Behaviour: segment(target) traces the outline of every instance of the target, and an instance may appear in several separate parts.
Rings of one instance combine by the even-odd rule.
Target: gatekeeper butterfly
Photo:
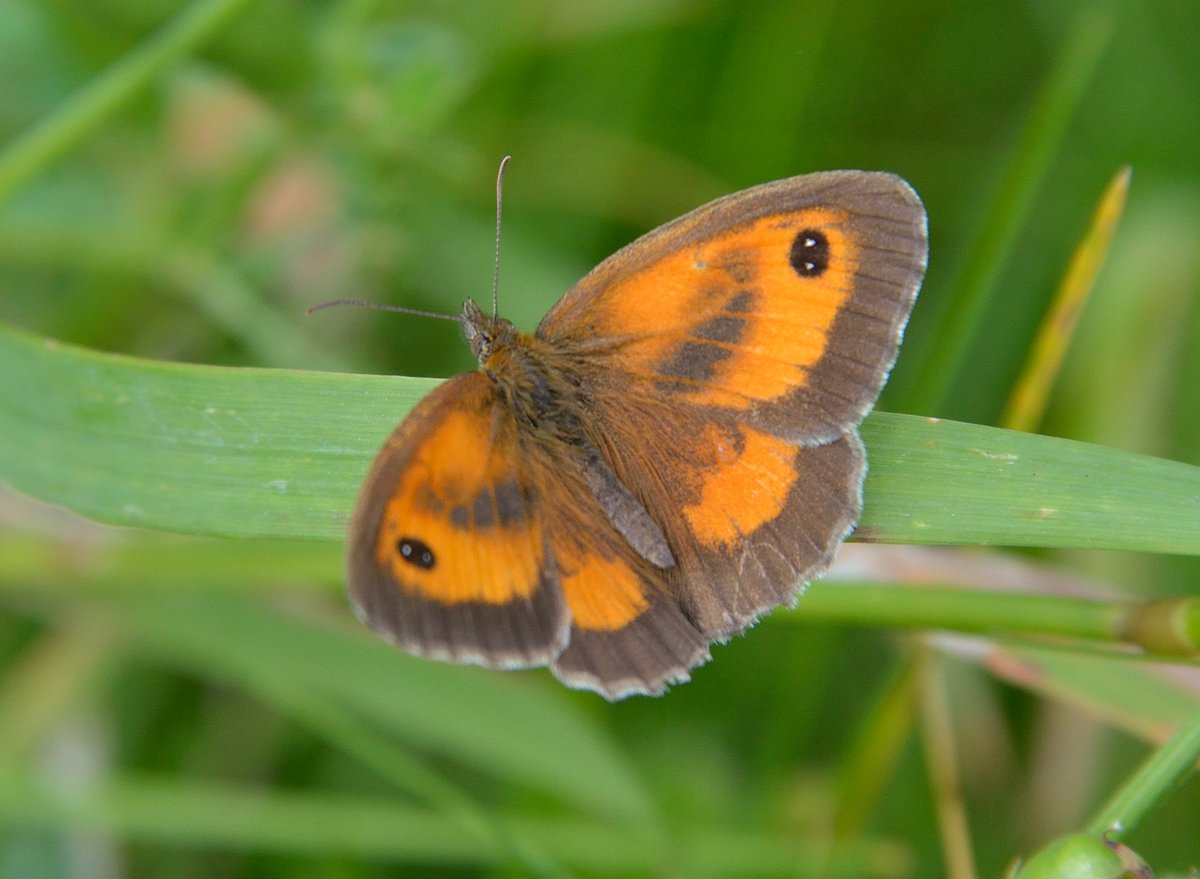
[[[546,665],[568,686],[593,690],[613,700],[632,694],[659,694],[709,658],[709,646],[742,632],[768,610],[794,601],[806,582],[824,571],[860,516],[866,460],[857,427],[872,407],[892,366],[927,263],[926,215],[918,196],[904,180],[887,173],[836,170],[775,181],[720,198],[647,234],[605,260],[568,291],[530,335],[468,301],[458,319],[480,369],[446,381],[418,403],[387,440],[367,476],[349,529],[349,592],[360,617],[397,646],[423,656],[506,669]]]

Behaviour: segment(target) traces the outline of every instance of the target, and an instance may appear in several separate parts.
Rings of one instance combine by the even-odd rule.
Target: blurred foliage
[[[1183,0],[1020,2],[600,2],[437,3],[0,0],[0,144],[11,147],[144,46],[166,46],[164,60],[35,163],[0,205],[0,320],[57,339],[161,360],[443,376],[472,365],[453,325],[349,309],[305,318],[307,305],[346,295],[447,312],[491,292],[494,174],[501,155],[514,154],[506,183],[500,308],[526,329],[590,266],[640,233],[709,199],[759,182],[822,168],[890,169],[922,193],[930,216],[931,268],[882,408],[996,424],[1070,258],[1109,179],[1126,163],[1134,169],[1126,208],[1041,427],[1046,432],[1200,465],[1200,5]],[[409,679],[407,660],[360,636],[341,599],[336,545],[178,541],[106,529],[10,495],[0,508],[0,876],[814,875],[833,823],[834,797],[873,722],[896,716],[895,758],[864,823],[829,875],[943,876],[942,843],[920,747],[902,710],[908,643],[878,631],[805,624],[801,615],[775,614],[665,698],[611,705],[562,689],[541,672],[501,675],[449,668]],[[1121,705],[1132,690],[1079,699],[1000,682],[971,660],[946,665],[967,815],[979,873],[998,876],[1013,856],[1078,827],[1145,754],[1145,744],[1090,717],[1088,704]],[[1141,597],[1197,593],[1197,559],[1072,551],[1040,556],[1080,578]],[[1181,871],[1198,861],[1196,784],[1177,791],[1128,841],[1151,864]],[[208,13],[213,23],[194,46],[168,51],[163,30]],[[65,572],[58,590],[29,575],[42,552]],[[109,580],[112,544],[145,563]],[[404,705],[447,711],[423,727]],[[105,792],[92,806],[71,805],[92,784]],[[458,704],[468,731],[448,742]]]

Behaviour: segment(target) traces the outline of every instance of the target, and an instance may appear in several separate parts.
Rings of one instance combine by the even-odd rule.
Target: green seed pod
[[[1081,834],[1072,834],[1050,842],[1026,862],[1015,875],[1014,879],[1123,879],[1126,875],[1126,865],[1121,856],[1102,839]]]

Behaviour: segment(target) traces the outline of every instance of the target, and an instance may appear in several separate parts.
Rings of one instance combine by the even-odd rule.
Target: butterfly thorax
[[[465,335],[484,373],[492,381],[499,399],[510,410],[522,437],[556,460],[553,468],[574,469],[607,518],[639,557],[662,569],[675,565],[675,560],[663,532],[634,494],[623,484],[601,452],[595,436],[588,435],[587,404],[579,366],[556,345],[536,335],[521,333],[508,320],[484,314],[473,301],[467,300],[461,320]]]
[[[509,320],[483,313],[476,303],[468,299],[461,318],[464,334],[482,370],[494,384],[501,401],[509,407],[517,421],[526,429],[548,434],[571,445],[584,439],[581,417],[583,412],[578,384],[561,354],[545,341],[521,332]]]

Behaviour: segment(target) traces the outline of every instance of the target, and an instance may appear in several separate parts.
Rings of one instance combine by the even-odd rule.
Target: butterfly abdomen
[[[494,346],[480,366],[496,386],[499,398],[511,408],[526,443],[534,447],[529,452],[551,463],[550,475],[591,496],[619,535],[638,556],[659,568],[671,568],[676,561],[660,526],[616,474],[601,452],[596,439],[588,435],[589,420],[580,366],[550,342],[521,333],[506,344]]]

